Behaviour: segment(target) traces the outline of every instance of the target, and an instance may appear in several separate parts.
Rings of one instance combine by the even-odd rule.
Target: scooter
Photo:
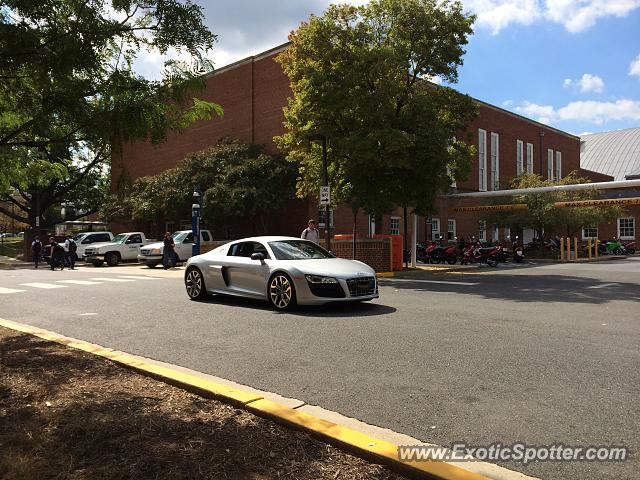
[[[481,247],[479,242],[475,245],[470,245],[465,251],[461,263],[462,265],[472,263],[486,263],[491,267],[497,267],[502,250],[502,245],[498,245],[491,247]]]
[[[627,254],[635,254],[636,250],[636,243],[635,241],[631,241],[629,242],[628,242],[623,245],[625,250]]]
[[[519,263],[523,263],[525,256],[524,246],[520,243],[518,241],[519,236],[515,236],[515,241],[513,245],[513,256],[514,262]]]
[[[435,248],[432,252],[429,259],[430,263],[435,264],[442,263],[446,261],[449,265],[454,265],[457,261],[457,245],[450,245],[448,246]]]

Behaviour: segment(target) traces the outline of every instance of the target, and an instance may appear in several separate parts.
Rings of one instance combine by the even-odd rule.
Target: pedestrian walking
[[[320,238],[319,234],[319,230],[317,229],[315,220],[311,219],[308,222],[308,227],[304,229],[301,235],[301,238],[311,241],[319,245]]]
[[[50,253],[50,264],[51,270],[55,270],[56,266],[60,266],[61,270],[64,270],[64,260],[65,254],[64,247],[55,241],[55,237],[49,237]]]
[[[77,258],[77,245],[71,236],[67,234],[64,246],[65,252],[67,260],[71,270],[74,270],[76,258]]]
[[[166,232],[163,242],[164,244],[162,264],[163,262],[163,268],[166,270],[171,267],[175,266],[176,262],[175,255],[175,242],[171,236],[170,232]]]
[[[32,257],[36,270],[38,267],[39,263],[42,252],[43,245],[38,236],[36,236],[31,245],[31,249]]]

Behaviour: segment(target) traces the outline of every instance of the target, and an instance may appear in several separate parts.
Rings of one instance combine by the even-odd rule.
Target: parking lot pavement
[[[552,265],[512,270],[493,269],[481,274],[443,274],[417,281],[381,279],[381,299],[361,305],[299,309],[290,313],[273,312],[266,303],[219,297],[201,303],[187,300],[179,271],[157,271],[168,276],[154,280],[126,278],[159,274],[130,267],[107,269],[84,268],[72,272],[19,270],[0,273],[0,287],[23,291],[0,294],[0,316],[125,351],[173,363],[320,406],[442,446],[462,440],[474,445],[524,443],[542,445],[561,442],[566,445],[625,445],[637,452],[640,448],[637,427],[640,423],[640,319],[637,314],[640,297],[639,258],[611,262]],[[624,462],[571,462],[503,463],[506,467],[544,478],[636,478],[640,467],[638,457]],[[34,283],[64,285],[56,288],[37,288]],[[96,284],[73,284],[64,280],[101,282]],[[105,278],[119,278],[133,281],[113,282]]]

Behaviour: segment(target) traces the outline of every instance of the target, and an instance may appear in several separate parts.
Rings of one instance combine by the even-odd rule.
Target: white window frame
[[[532,174],[533,174],[534,170],[533,166],[534,166],[533,160],[534,156],[534,145],[531,143],[527,143],[527,173]]]
[[[552,149],[548,149],[547,152],[548,161],[547,162],[547,175],[548,179],[553,181],[554,179],[554,153]]]
[[[617,219],[617,228],[618,238],[622,240],[635,240],[635,217],[622,217]],[[621,228],[621,220],[630,220],[632,223],[632,228],[633,234],[631,235],[622,235]]]
[[[517,176],[521,175],[524,170],[524,162],[523,164],[524,156],[524,144],[522,140],[516,140],[516,172]]]
[[[486,151],[487,143],[486,130],[478,129],[478,154],[479,180],[478,191],[487,191],[487,149]]]
[[[499,171],[500,167],[499,162],[499,134],[492,132],[490,141],[491,143],[491,190],[500,190],[499,183]]]
[[[456,229],[457,229],[456,223],[456,219],[448,219],[447,238],[449,240],[454,240],[457,235]]]
[[[560,151],[556,151],[555,154],[555,179],[559,181],[562,177],[562,154]]]
[[[596,227],[583,227],[582,230],[582,240],[594,239],[598,239],[599,233],[598,226],[594,226]],[[595,231],[595,235],[591,236],[592,235],[587,235],[587,230],[593,230]]]
[[[440,237],[440,219],[438,218],[431,218],[431,236],[432,240],[438,240]]]
[[[390,231],[391,235],[400,235],[400,217],[395,216],[391,216],[390,219]],[[394,228],[394,223],[398,224],[397,225],[396,228]]]
[[[479,241],[484,242],[486,242],[486,221],[479,221],[479,226],[478,237]]]

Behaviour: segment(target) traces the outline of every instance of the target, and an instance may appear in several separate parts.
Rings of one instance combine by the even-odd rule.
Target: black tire
[[[449,265],[455,265],[457,261],[457,256],[453,255],[449,255],[446,260]]]
[[[120,261],[120,256],[118,253],[114,252],[110,252],[105,255],[105,262],[106,262],[108,266],[113,267],[118,265]]]
[[[156,267],[159,264],[155,263],[149,263],[151,264],[147,264],[147,267],[152,269]]]
[[[498,263],[498,259],[494,256],[491,256],[487,258],[487,264],[491,267],[497,267]]]
[[[202,300],[208,296],[205,285],[204,278],[201,271],[195,267],[190,267],[185,276],[185,286],[188,296],[193,300]]]
[[[631,255],[635,254],[635,249],[633,248],[630,248],[626,249],[627,254],[631,254]]]
[[[290,277],[285,272],[275,272],[269,280],[267,287],[267,296],[270,303],[274,309],[281,311],[285,311],[293,308],[296,304],[296,296],[295,287]]]
[[[102,266],[104,262],[102,261],[93,261],[91,262],[94,267],[98,267]]]

